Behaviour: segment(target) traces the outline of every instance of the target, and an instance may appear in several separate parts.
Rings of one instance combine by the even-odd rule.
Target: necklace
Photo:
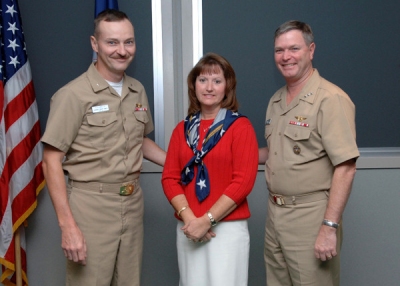
[[[203,133],[207,133],[207,131],[211,128],[213,120],[214,119],[203,119],[205,120],[201,120],[200,127],[199,129],[203,131]]]

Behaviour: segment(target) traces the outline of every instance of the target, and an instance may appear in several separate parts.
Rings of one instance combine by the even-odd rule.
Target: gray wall
[[[31,66],[42,131],[44,130],[48,114],[51,96],[61,87],[88,69],[92,59],[92,50],[90,44],[90,37],[93,33],[94,0],[77,0],[59,1],[37,0],[33,1],[25,0],[19,0],[20,9],[28,56]],[[138,79],[145,86],[151,110],[154,110],[153,91],[152,31],[151,0],[118,0],[119,9],[125,12],[134,24],[137,47],[135,59],[126,72]],[[149,136],[154,139],[153,134]]]
[[[400,246],[398,242],[400,235],[400,226],[398,222],[400,199],[399,193],[400,179],[400,169],[364,169],[357,172],[352,192],[344,216],[344,241],[342,249],[342,286],[354,286],[399,285],[400,277]],[[141,177],[141,183],[145,196],[145,239],[142,278],[142,286],[177,285],[179,279],[176,256],[175,237],[176,222],[173,216],[173,210],[163,194],[160,183],[161,173],[143,173]],[[31,286],[54,286],[63,285],[65,277],[65,260],[60,245],[60,232],[47,190],[45,188],[40,194],[38,200],[38,207],[29,220],[29,226],[26,230],[28,266],[28,276]],[[265,285],[265,274],[263,258],[263,243],[267,196],[267,191],[264,179],[264,174],[260,171],[258,175],[255,187],[249,197],[249,202],[252,216],[249,220],[251,247],[249,278],[249,286],[258,286]]]
[[[368,126],[381,132],[381,136],[371,136],[367,132],[364,136],[377,146],[385,146],[374,141],[380,137],[385,138],[389,128],[384,125],[375,126],[375,120],[382,117],[374,111],[389,107],[384,117],[398,115],[398,62],[396,58],[399,47],[398,1],[351,1],[307,1],[308,7],[301,1],[288,0],[282,1],[219,1],[203,0],[209,12],[212,8],[222,22],[211,27],[215,31],[207,33],[218,39],[205,38],[205,48],[222,54],[232,61],[238,74],[240,98],[246,114],[257,117],[250,117],[257,130],[262,130],[267,100],[282,82],[271,62],[272,49],[268,38],[279,23],[290,18],[300,18],[296,11],[303,11],[307,17],[301,17],[318,29],[317,56],[323,75],[349,91],[354,85],[359,93],[365,96],[367,103],[376,107],[373,112],[358,108],[359,114],[367,114]],[[380,170],[358,170],[352,195],[345,213],[345,236],[342,259],[342,285],[397,285],[399,280],[400,253],[398,241],[400,234],[397,207],[400,203],[399,188],[400,169],[384,169]],[[92,32],[92,19],[94,12],[94,0],[49,1],[45,0],[19,0],[29,59],[31,63],[42,128],[43,131],[47,119],[50,97],[60,87],[86,70],[92,57],[88,38]],[[178,277],[175,246],[175,223],[170,206],[162,193],[160,182],[161,173],[144,173],[140,182],[145,192],[145,244],[143,264],[143,285],[177,285]],[[28,277],[32,286],[62,286],[65,276],[65,261],[60,245],[60,231],[46,188],[38,196],[38,207],[29,219],[29,226],[26,231],[28,264]],[[145,86],[151,102],[153,97],[151,30],[151,0],[118,0],[120,9],[126,11],[134,22],[138,47],[137,56],[128,73],[139,79]],[[249,197],[252,214],[249,224],[251,235],[251,253],[249,286],[265,285],[263,258],[263,238],[267,193],[262,171],[260,172],[253,192]],[[362,35],[362,41],[356,41],[360,44],[350,49],[342,39],[350,34],[343,34],[351,27],[361,31],[366,24],[368,28],[364,32],[351,35],[351,41]],[[212,46],[225,42],[225,37],[239,33],[236,41],[225,48]],[[367,88],[358,81],[379,83],[396,79],[391,85],[377,85]],[[241,22],[252,22],[266,30],[248,30]],[[232,3],[246,5],[240,13],[227,10]],[[361,64],[383,62],[383,67],[359,69]],[[346,81],[342,82],[330,73],[350,72]],[[348,59],[343,65],[323,64],[331,58],[335,64],[342,56]],[[375,43],[383,43],[383,47],[373,48],[368,40],[370,35]],[[244,74],[254,75],[255,79],[244,85]],[[249,49],[255,38],[263,47]],[[372,24],[386,23],[383,28],[370,29]],[[385,28],[391,28],[389,35],[381,36]],[[260,99],[247,99],[250,94],[258,95]],[[259,105],[260,111],[258,115],[251,109]],[[354,25],[359,14],[361,18],[361,25]],[[338,30],[333,39],[331,30]],[[398,137],[400,132],[390,132]],[[370,8],[369,13],[365,13],[366,7]],[[390,100],[394,100],[393,104],[386,104]],[[324,44],[326,51],[320,51]],[[385,96],[382,101],[374,101]],[[324,26],[325,20],[329,27]],[[369,80],[370,75],[375,81]]]
[[[273,59],[273,35],[275,30],[281,23],[294,19],[310,23],[315,35],[316,49],[313,62],[322,76],[336,84],[349,94],[356,106],[357,140],[359,147],[400,147],[400,134],[391,122],[396,122],[400,106],[400,62],[398,54],[400,47],[400,22],[398,14],[400,10],[400,0],[371,0],[333,1],[309,0],[305,1],[287,0],[259,0],[243,1],[221,0],[215,1],[203,0],[203,14],[204,52],[216,52],[226,57],[232,64],[237,74],[238,82],[238,98],[241,105],[240,111],[249,117],[255,127],[260,145],[265,143],[263,139],[266,106],[270,98],[275,91],[285,83],[276,68]]]
[[[266,108],[269,98],[284,83],[273,62],[273,33],[279,24],[290,19],[298,19],[310,23],[315,33],[316,51],[314,62],[322,76],[338,85],[348,93],[356,105],[357,140],[360,147],[400,147],[400,132],[394,131],[392,123],[397,122],[397,116],[400,105],[400,64],[398,54],[400,47],[400,22],[397,14],[400,9],[400,0],[377,0],[329,1],[311,0],[305,1],[285,0],[217,1],[203,0],[203,10],[204,52],[216,52],[226,57],[232,64],[237,74],[238,84],[238,97],[241,104],[240,111],[249,117],[256,130],[259,144],[264,144],[263,134]],[[46,123],[49,107],[49,99],[56,90],[86,70],[90,62],[92,53],[89,40],[93,28],[94,0],[49,1],[45,0],[19,0],[20,7],[27,46],[28,55],[32,70],[37,97],[42,130]],[[151,11],[151,0],[118,0],[120,9],[127,12],[134,24],[137,41],[137,57],[127,72],[143,82],[149,97],[150,105],[154,111],[152,54]]]

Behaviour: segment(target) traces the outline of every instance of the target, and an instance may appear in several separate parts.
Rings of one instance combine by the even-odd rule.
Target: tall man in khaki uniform
[[[319,286],[340,285],[340,251],[342,236],[342,215],[350,193],[356,169],[356,160],[359,154],[355,138],[355,107],[346,93],[335,85],[322,78],[312,64],[315,48],[313,34],[309,25],[298,21],[290,21],[281,25],[275,32],[274,54],[276,66],[285,79],[286,85],[277,91],[270,100],[266,113],[265,136],[268,147],[260,148],[259,153],[260,163],[265,163],[265,172],[269,193],[265,238],[265,259],[267,278],[267,285],[312,285]]]
[[[97,16],[91,43],[93,49],[97,54],[97,61],[83,74],[60,89],[51,99],[51,107],[46,129],[42,139],[44,146],[43,168],[49,192],[56,212],[61,230],[63,251],[67,259],[67,270],[66,285],[78,286],[99,285],[140,285],[143,236],[143,197],[139,182],[139,178],[143,156],[160,165],[164,164],[165,152],[145,136],[153,130],[153,125],[145,91],[141,83],[124,73],[134,57],[136,48],[133,26],[125,13],[114,10],[105,10]],[[64,175],[68,176],[67,185]]]

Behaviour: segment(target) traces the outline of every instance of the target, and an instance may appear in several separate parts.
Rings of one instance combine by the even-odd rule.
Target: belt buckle
[[[134,190],[134,185],[132,184],[128,184],[126,185],[122,185],[120,188],[120,190],[119,195],[123,196],[127,196],[132,194]]]
[[[284,202],[283,196],[277,195],[273,195],[273,200],[276,204],[280,206],[285,205],[285,200]]]

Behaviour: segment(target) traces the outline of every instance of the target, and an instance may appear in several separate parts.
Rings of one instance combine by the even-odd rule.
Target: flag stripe
[[[2,239],[1,243],[0,244],[0,257],[5,257],[6,252],[10,245],[13,238],[12,215],[11,205],[8,196],[6,200],[6,203],[3,218],[1,222],[0,228],[0,232]]]
[[[0,122],[3,123],[2,119],[3,113],[5,102],[4,90],[3,86],[3,82],[1,80],[0,85],[0,113],[1,111],[0,116],[1,114],[0,118]],[[0,130],[5,130],[1,128],[0,128]]]
[[[14,148],[23,141],[25,137],[29,135],[34,137],[35,140],[40,138],[40,131],[36,131],[32,134],[29,133],[33,130],[34,126],[38,122],[38,118],[36,102],[33,103],[19,119],[15,121],[13,125],[9,126],[8,131],[6,134],[6,141],[8,152],[6,153],[10,153],[10,150]]]
[[[35,177],[35,173],[37,166],[41,167],[41,162],[39,165],[37,161],[36,155],[28,157],[28,159],[13,175],[10,182],[11,189],[15,190],[15,193],[13,193],[13,201],[12,205],[13,213],[13,224],[15,224],[17,219],[21,216],[23,216],[25,212],[36,198],[36,185],[31,185],[33,179],[37,180]],[[38,143],[36,148],[41,148],[41,143]],[[31,192],[27,190],[35,190]],[[29,176],[25,175],[31,173]],[[30,171],[33,170],[33,172]]]
[[[14,172],[16,172],[20,166],[30,157],[30,153],[38,142],[30,136],[25,136],[11,151],[7,159],[6,163],[4,167],[3,173],[6,178],[10,179]],[[39,124],[40,123],[36,122],[32,130],[32,134],[37,133],[35,129],[40,128]],[[31,133],[27,134],[31,136]]]
[[[25,114],[27,110],[32,106],[32,104],[36,103],[35,99],[32,95],[33,90],[33,83],[31,82],[8,104],[5,110],[4,114],[5,126],[10,127]],[[37,120],[37,118],[29,118],[26,120]],[[26,123],[24,122],[20,124],[23,126]],[[34,109],[32,112],[37,114]],[[35,109],[36,104],[32,107]],[[4,131],[8,132],[8,128]]]
[[[25,61],[27,62],[17,70],[14,75],[7,79],[7,83],[4,89],[4,102],[6,106],[9,102],[11,102],[30,82],[31,84],[32,79],[30,70],[31,70],[30,66],[29,61]],[[33,96],[34,98],[34,95],[30,95]]]
[[[8,157],[5,165],[3,170],[2,177],[4,180],[4,184],[8,185],[10,190],[9,195],[8,195],[12,201],[16,195],[21,191],[21,184],[27,185],[23,183],[26,178],[26,174],[30,174],[29,168],[35,167],[41,160],[42,154],[42,148],[41,143],[34,139],[33,136],[26,136],[19,144],[14,147]],[[40,126],[38,120],[33,127],[31,134],[40,134]],[[23,164],[31,157],[32,163],[28,164]],[[36,152],[31,153],[30,150],[34,150],[35,146]],[[3,218],[4,213],[1,213]],[[2,206],[4,203],[2,200]]]

